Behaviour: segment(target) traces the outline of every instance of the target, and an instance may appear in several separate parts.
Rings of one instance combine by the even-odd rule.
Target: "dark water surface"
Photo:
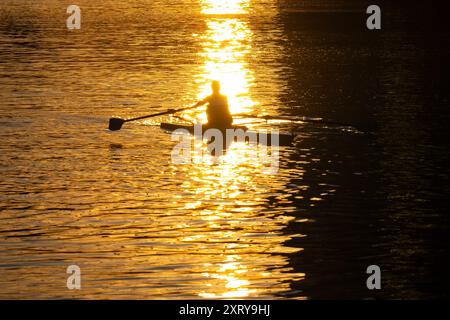
[[[3,0],[0,4],[0,220],[0,298],[132,298],[143,299],[166,298],[427,298],[448,297],[448,241],[449,147],[444,137],[448,122],[449,35],[434,15],[438,10],[417,10],[386,6],[382,32],[369,32],[365,27],[365,3],[332,1],[328,2],[256,0],[202,1],[123,0],[77,1],[82,11],[82,30],[66,30],[66,1]],[[267,164],[253,154],[250,146],[235,143],[220,161],[207,155],[187,164],[172,164],[171,155],[175,142],[156,126],[162,118],[126,124],[120,132],[106,130],[109,116],[132,117],[190,105],[207,94],[210,79],[220,79],[234,113],[250,112],[272,115],[322,117],[329,120],[352,124],[362,132],[341,127],[310,124],[269,123],[270,127],[300,132],[294,146],[280,148],[278,173],[267,173]],[[374,263],[382,268],[382,291],[367,291],[365,269]],[[82,268],[82,290],[73,292],[66,288],[66,267],[75,264]],[[202,109],[183,115],[192,119],[204,120]],[[263,123],[254,123],[253,128],[268,127]]]

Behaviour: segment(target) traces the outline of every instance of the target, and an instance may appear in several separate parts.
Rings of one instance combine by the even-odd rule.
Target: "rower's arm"
[[[208,101],[208,97],[196,103],[197,104],[193,107],[198,107],[203,105],[207,103]]]

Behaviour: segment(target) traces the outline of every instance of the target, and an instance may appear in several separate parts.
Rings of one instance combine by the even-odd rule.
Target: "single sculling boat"
[[[226,138],[226,130],[231,129],[235,131],[232,131],[234,141],[243,141],[251,143],[255,143],[270,146],[288,146],[292,145],[295,137],[293,134],[268,131],[264,132],[251,130],[244,126],[234,125],[232,127],[220,129],[220,131],[224,132],[224,138]],[[160,128],[166,131],[171,132],[175,131],[179,129],[184,130],[192,134],[196,133],[194,125],[183,124],[169,123],[162,122],[160,125]],[[206,126],[202,126],[202,135],[209,129],[216,129]]]

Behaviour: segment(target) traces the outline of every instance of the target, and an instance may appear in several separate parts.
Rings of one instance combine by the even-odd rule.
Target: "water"
[[[446,116],[434,117],[426,108],[441,112],[448,103],[448,95],[440,86],[442,81],[430,82],[439,74],[444,81],[449,75],[435,63],[449,52],[423,43],[429,38],[423,32],[406,36],[401,26],[374,36],[359,28],[360,6],[353,4],[338,14],[335,7],[339,2],[299,5],[271,0],[189,1],[76,1],[82,11],[82,30],[66,30],[66,2],[54,0],[43,1],[7,0],[0,3],[0,161],[1,165],[0,200],[0,298],[128,298],[145,299],[168,298],[424,298],[445,296],[445,264],[434,261],[448,253],[443,240],[448,230],[448,213],[444,210],[448,191],[448,149],[440,137],[445,128]],[[196,158],[189,164],[172,164],[171,152],[175,142],[156,126],[162,118],[126,124],[120,132],[107,131],[109,116],[133,117],[191,105],[208,93],[210,79],[220,79],[234,114],[243,112],[320,117],[356,125],[364,133],[332,126],[274,123],[269,126],[300,132],[294,146],[281,148],[278,173],[266,174],[267,165],[253,156],[248,146],[235,143],[219,161],[211,156]],[[366,289],[366,267],[377,263],[383,270],[383,291],[375,293]],[[71,291],[66,288],[66,267],[75,264],[82,270],[82,291]],[[202,109],[184,114],[187,118],[204,120]],[[263,123],[254,123],[255,128],[268,127]]]

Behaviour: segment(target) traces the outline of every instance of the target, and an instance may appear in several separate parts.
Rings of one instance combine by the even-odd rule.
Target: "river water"
[[[445,242],[448,229],[448,149],[442,137],[449,116],[433,116],[448,107],[448,93],[441,84],[448,78],[448,66],[436,63],[448,55],[448,49],[435,46],[425,30],[415,33],[404,33],[405,19],[387,18],[391,30],[370,34],[365,27],[365,6],[334,1],[296,3],[271,0],[138,0],[76,0],[82,16],[80,31],[66,29],[67,1],[2,0],[0,4],[0,175],[0,299],[57,298],[107,299],[218,298],[429,298],[446,296],[445,275],[449,265],[438,261],[449,254]],[[233,114],[248,112],[276,116],[306,116],[353,124],[356,129],[316,124],[277,122],[248,124],[257,129],[270,127],[299,133],[293,147],[280,147],[277,171],[267,172],[267,164],[250,150],[251,146],[235,143],[220,160],[208,154],[195,156],[190,163],[174,164],[170,155],[176,142],[157,126],[165,117],[125,124],[122,130],[113,132],[106,129],[110,116],[129,118],[191,105],[208,94],[211,79],[220,80]],[[366,289],[366,267],[379,264],[383,273],[383,290],[375,292]],[[66,268],[72,264],[81,267],[82,290],[68,290]],[[205,119],[204,110],[198,109],[182,115],[197,122]],[[435,37],[450,43],[444,31]]]

